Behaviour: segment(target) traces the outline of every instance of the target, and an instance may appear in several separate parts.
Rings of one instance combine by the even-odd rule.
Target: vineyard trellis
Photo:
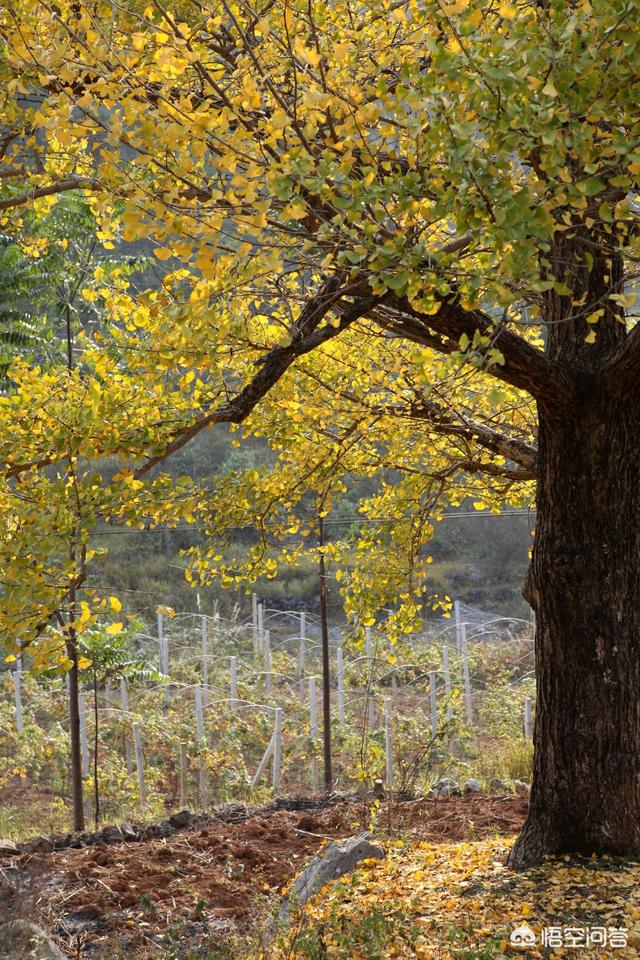
[[[229,619],[213,613],[178,613],[170,619],[159,609],[155,634],[140,631],[133,639],[145,656],[156,660],[163,680],[132,684],[121,678],[117,692],[109,685],[100,691],[99,711],[105,767],[97,773],[108,809],[113,780],[119,785],[115,793],[128,797],[128,809],[150,814],[150,797],[166,793],[170,801],[204,809],[216,800],[250,797],[266,790],[319,791],[322,723],[319,650],[315,619],[306,612],[269,609],[253,594],[250,618],[244,620],[237,609]],[[482,659],[489,651],[513,649],[518,655],[510,660],[514,686],[520,690],[515,723],[524,738],[531,739],[533,671],[520,669],[531,661],[533,642],[530,624],[514,618],[466,616],[462,604],[455,602],[453,621],[433,624],[428,634],[412,635],[395,649],[376,631],[366,627],[361,646],[345,640],[346,625],[331,627],[331,734],[340,746],[335,782],[344,788],[380,778],[390,790],[403,787],[397,775],[397,763],[412,737],[401,729],[410,730],[416,750],[420,730],[440,759],[441,769],[461,756],[460,747],[481,730],[481,704],[488,694]],[[59,680],[26,681],[19,658],[12,671],[14,737],[19,741],[30,735],[45,736],[48,722],[63,728],[68,721],[62,714],[64,691]],[[97,721],[93,729],[83,690],[80,700],[83,778],[88,779],[98,746]],[[42,694],[46,689],[49,714],[38,719],[29,700],[29,691]],[[231,765],[222,790],[220,770]],[[159,784],[171,781],[176,789],[158,790]],[[64,797],[64,775],[60,775],[58,791]],[[90,799],[86,814],[96,816]]]

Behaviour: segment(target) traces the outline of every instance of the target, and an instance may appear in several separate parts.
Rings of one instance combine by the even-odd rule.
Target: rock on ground
[[[471,778],[464,782],[463,787],[463,794],[475,793],[479,793],[481,789],[481,784],[477,779]]]
[[[429,797],[437,799],[441,799],[453,796],[460,796],[462,792],[457,782],[450,778],[444,777],[441,778],[434,784],[429,792]]]
[[[383,846],[370,841],[367,834],[361,834],[339,842],[333,842],[324,847],[306,866],[296,879],[280,905],[280,920],[285,924],[289,922],[292,905],[302,907],[316,893],[331,880],[334,880],[354,870],[361,861],[369,858],[382,859],[386,856]]]
[[[24,920],[19,919],[0,924],[0,960],[67,960],[67,958],[41,928],[34,924]]]

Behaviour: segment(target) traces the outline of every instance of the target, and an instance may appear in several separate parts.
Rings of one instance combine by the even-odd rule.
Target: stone
[[[40,927],[28,921],[16,919],[0,925],[0,960],[69,960],[65,955]]]
[[[429,797],[437,799],[441,799],[453,796],[460,796],[462,792],[457,782],[453,779],[444,777],[435,782],[429,792]]]
[[[169,822],[174,829],[182,828],[187,826],[191,823],[192,816],[189,810],[183,810],[169,816]]]
[[[122,842],[124,838],[121,830],[118,826],[112,825],[104,828],[100,833],[98,837],[99,841],[107,843],[118,843]]]
[[[125,822],[121,824],[119,828],[123,837],[127,841],[133,841],[138,839],[138,834],[132,824]]]
[[[368,834],[364,833],[341,841],[335,841],[328,844],[309,862],[298,876],[282,901],[279,913],[280,922],[288,926],[292,907],[303,907],[312,896],[328,883],[354,870],[360,862],[366,859],[383,859],[385,855],[384,847],[371,841]]]
[[[517,794],[521,795],[528,796],[530,792],[530,788],[528,784],[524,781],[517,779],[512,783]]]
[[[471,778],[464,782],[462,789],[464,794],[475,793],[480,792],[481,788],[480,782],[477,779]]]
[[[0,855],[19,855],[19,850],[17,846],[14,842],[9,839],[4,838],[0,838]]]
[[[54,851],[54,841],[50,838],[42,836],[38,836],[31,840],[25,847],[29,852],[48,853]]]
[[[489,782],[489,787],[492,792],[508,792],[510,789],[510,785],[508,781],[494,778]]]

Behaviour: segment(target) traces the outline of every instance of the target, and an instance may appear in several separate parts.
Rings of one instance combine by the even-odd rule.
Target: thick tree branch
[[[362,297],[339,312],[340,322],[336,327],[330,324],[319,327],[322,321],[330,311],[338,306],[344,295],[337,278],[333,278],[324,284],[319,293],[308,302],[299,317],[296,334],[289,345],[274,347],[258,361],[259,370],[234,399],[225,405],[198,418],[191,424],[179,430],[169,442],[161,454],[148,460],[135,474],[136,478],[143,476],[154,466],[185,445],[195,436],[208,426],[217,423],[241,423],[246,419],[274,385],[278,382],[296,358],[308,353],[337,336],[356,320],[368,312],[379,302],[380,298],[372,296]]]
[[[43,187],[34,189],[23,194],[0,199],[0,211],[25,205],[36,199],[78,189],[89,190],[100,190],[101,186],[95,179],[84,177],[71,177]]]
[[[180,428],[169,438],[163,451],[145,462],[135,473],[136,478],[142,477],[157,464],[184,446],[204,429],[216,423],[241,423],[246,419],[297,358],[312,351],[341,333],[356,320],[371,311],[380,301],[380,297],[362,295],[364,291],[351,286],[347,291],[342,287],[338,277],[327,280],[318,293],[307,302],[298,319],[294,336],[288,345],[274,347],[256,361],[257,371],[253,377],[231,401],[198,417],[191,423]],[[39,459],[6,465],[3,474],[5,479],[14,478],[31,470],[49,466],[55,459],[49,456]],[[339,322],[337,326],[328,323],[321,326],[322,322],[331,311],[338,312]],[[343,300],[347,294],[351,297],[359,295],[352,303]]]
[[[461,416],[456,421],[454,413],[449,413],[430,401],[423,400],[410,405],[409,417],[427,420],[434,433],[451,436],[458,436],[474,442],[493,453],[517,464],[523,469],[524,475],[520,479],[534,479],[536,475],[537,449],[521,440],[510,438],[480,422]]]
[[[420,398],[414,402],[398,406],[365,404],[367,410],[379,416],[395,416],[426,421],[434,434],[459,437],[473,442],[493,453],[519,465],[527,475],[520,479],[534,479],[536,475],[537,448],[518,439],[509,437],[484,424],[453,411],[449,411],[430,401]],[[342,390],[340,396],[352,402],[362,404],[358,397],[349,391]]]
[[[524,390],[537,400],[552,408],[570,397],[572,390],[571,382],[544,354],[518,335],[479,310],[465,311],[454,296],[442,301],[439,312],[435,314],[422,314],[404,297],[389,298],[384,305],[388,328],[415,342],[422,343],[447,355],[460,350],[459,340],[465,334],[472,343],[476,332],[491,338],[491,346],[498,349],[504,357],[504,363],[495,363],[486,368],[486,372],[497,379]]]
[[[473,459],[460,459],[455,461],[448,467],[440,471],[430,474],[435,479],[445,479],[454,474],[460,472],[473,474],[479,473],[513,482],[529,481],[535,478],[535,474],[524,468],[502,466]]]

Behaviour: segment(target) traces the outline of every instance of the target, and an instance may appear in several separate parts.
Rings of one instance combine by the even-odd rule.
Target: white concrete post
[[[258,619],[258,628],[257,637],[258,653],[261,654],[263,645],[264,619],[264,605],[260,602],[257,607]]]
[[[202,671],[203,691],[206,699],[208,688],[208,621],[206,615],[202,615],[202,622],[201,646],[202,662]]]
[[[181,809],[186,809],[188,805],[187,784],[187,744],[181,741],[179,751],[179,757],[180,801]]]
[[[144,777],[144,762],[140,729],[138,723],[132,724],[138,781],[139,793],[141,807],[144,808],[146,801],[146,793]]]
[[[271,662],[270,631],[264,631],[264,647],[265,669],[265,693],[269,698],[272,694],[272,685]]]
[[[274,791],[277,790],[280,784],[281,776],[282,748],[282,708],[276,708],[275,713],[274,746],[273,756],[272,783]]]
[[[251,782],[251,790],[255,789],[274,751],[275,739],[275,733],[272,735],[258,767]]]
[[[472,695],[470,679],[469,661],[467,637],[465,624],[461,624],[461,641],[463,661],[463,673],[465,700],[466,719],[469,724],[472,724],[473,720]]]
[[[80,693],[78,699],[80,726],[81,753],[82,767],[82,776],[85,777],[89,776],[90,768],[86,714],[86,708],[84,696]]]
[[[317,713],[316,686],[316,677],[310,677],[308,682],[309,688],[310,729],[310,736],[315,737],[317,733],[317,722],[318,724]]]
[[[365,650],[367,659],[369,662],[372,658],[371,627],[365,627]]]
[[[199,742],[204,738],[204,719],[202,695],[202,688],[200,684],[196,684],[194,688],[196,722],[196,737]]]
[[[252,634],[254,657],[257,657],[258,651],[258,602],[257,595],[254,591],[252,594]]]
[[[235,712],[237,710],[238,702],[237,673],[237,657],[233,655],[230,659],[230,709]]]
[[[453,709],[451,703],[451,697],[452,691],[449,658],[449,652],[448,645],[444,644],[442,648],[443,660],[443,668],[445,691],[445,696],[447,704],[447,716],[450,720],[453,715]]]
[[[127,712],[129,711],[128,695],[126,681],[123,677],[120,680],[120,693],[121,707],[122,711]]]
[[[457,653],[460,654],[462,650],[462,632],[461,634],[462,622],[460,604],[458,600],[454,600],[454,607],[455,631],[455,648]]]
[[[298,662],[299,676],[303,679],[306,667],[306,616],[305,612],[301,612],[300,617],[299,632],[300,630],[299,643],[299,655]]]
[[[166,675],[164,655],[164,627],[163,616],[161,613],[157,613],[157,630],[159,653],[159,672]]]
[[[392,732],[391,720],[392,712],[392,700],[389,698],[385,700],[385,750],[386,772],[386,783],[388,788],[391,788],[393,780],[393,755]]]
[[[16,663],[16,668],[13,672],[14,691],[16,715],[16,729],[19,736],[23,733],[23,714],[21,692],[21,672]]]
[[[124,738],[124,747],[125,763],[128,775],[133,774],[133,767],[130,742],[125,729]],[[121,710],[127,714],[129,710],[128,694],[126,680],[123,678],[120,679],[120,696]]]
[[[430,708],[432,733],[433,737],[437,736],[438,730],[437,705],[437,674],[434,672],[429,672],[429,686]]]
[[[201,685],[197,684],[194,689],[195,699],[196,721],[196,732],[200,757],[199,764],[199,800],[201,809],[204,810],[206,806],[206,773],[202,757],[202,753],[204,749],[204,722],[203,699],[203,693]]]
[[[338,700],[338,718],[340,727],[345,725],[345,707],[344,684],[344,666],[343,651],[342,647],[337,647],[337,672]]]
[[[369,730],[372,731],[375,729],[377,717],[376,716],[376,706],[375,695],[371,689],[368,693],[367,701],[368,721],[367,721]]]
[[[524,734],[526,739],[532,739],[532,720],[531,699],[527,697],[524,702]]]

